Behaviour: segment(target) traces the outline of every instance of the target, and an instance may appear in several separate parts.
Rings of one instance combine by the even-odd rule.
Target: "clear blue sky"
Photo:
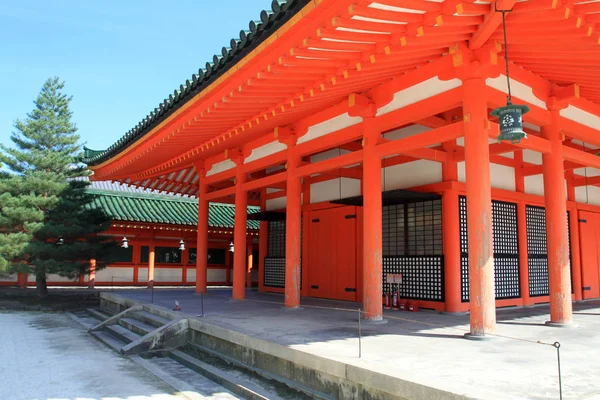
[[[73,96],[72,111],[83,142],[92,149],[104,149],[135,125],[175,89],[207,62],[234,38],[238,38],[240,30],[247,29],[251,19],[258,20],[261,9],[270,9],[270,0],[61,0],[0,1],[0,143],[8,144],[15,120],[24,118],[33,107],[33,102],[47,77],[57,76],[66,82],[65,92]]]

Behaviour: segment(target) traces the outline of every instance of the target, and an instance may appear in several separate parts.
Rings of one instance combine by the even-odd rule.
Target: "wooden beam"
[[[415,151],[425,147],[455,139],[463,135],[463,121],[422,133],[397,140],[393,140],[377,146],[377,153],[381,158],[397,154],[402,154],[411,155]]]
[[[502,13],[495,10],[508,10],[513,8],[517,0],[497,0],[495,3],[490,5],[490,10],[484,17],[483,23],[479,24],[476,32],[474,33],[469,41],[469,49],[479,49],[485,44],[502,23]]]
[[[362,149],[360,151],[349,153],[333,158],[321,161],[297,168],[296,173],[296,177],[301,177],[308,176],[319,173],[322,173],[340,168],[350,165],[360,163],[362,160]]]

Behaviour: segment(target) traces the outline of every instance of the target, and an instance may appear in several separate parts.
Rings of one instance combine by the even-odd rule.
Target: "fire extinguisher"
[[[392,299],[392,308],[397,310],[398,308],[398,291],[396,286],[396,290],[393,292]]]
[[[384,308],[386,309],[390,309],[390,293],[388,292],[385,293],[385,297]]]

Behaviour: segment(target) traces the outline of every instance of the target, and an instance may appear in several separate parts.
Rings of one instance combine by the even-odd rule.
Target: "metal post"
[[[114,276],[111,275],[111,292],[114,292]]]
[[[563,399],[562,392],[562,381],[561,372],[560,353],[560,346],[561,346],[559,342],[555,342],[554,345],[555,349],[556,347],[557,355],[558,369],[559,387],[559,399],[561,400]]]
[[[154,285],[152,285],[151,290],[151,304],[153,304],[154,292]]]
[[[359,348],[359,356],[357,357],[361,358],[362,352],[361,333],[361,310],[359,307],[358,312],[358,330]]]
[[[203,298],[203,294],[201,291],[200,295],[201,299],[201,316],[204,317],[204,311]]]

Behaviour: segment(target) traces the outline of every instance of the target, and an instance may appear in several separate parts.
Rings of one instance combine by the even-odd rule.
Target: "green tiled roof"
[[[170,95],[133,128],[127,132],[115,143],[105,150],[97,151],[88,151],[84,156],[83,162],[89,165],[97,165],[107,160],[126,149],[133,143],[146,134],[176,111],[189,100],[202,91],[247,55],[303,8],[311,0],[271,0],[271,10],[263,10],[260,14],[260,19],[250,21],[248,30],[241,30],[238,38],[231,39],[229,46],[225,47],[208,62],[195,74]],[[136,90],[132,86],[131,90]]]
[[[89,193],[96,194],[92,207],[101,207],[112,220],[137,222],[197,226],[198,203],[196,199],[166,195],[89,189]],[[213,228],[233,228],[235,211],[234,204],[210,203],[209,212],[209,226]],[[248,220],[247,229],[259,229],[259,221]],[[248,213],[254,213],[259,211],[258,207],[249,206]]]

